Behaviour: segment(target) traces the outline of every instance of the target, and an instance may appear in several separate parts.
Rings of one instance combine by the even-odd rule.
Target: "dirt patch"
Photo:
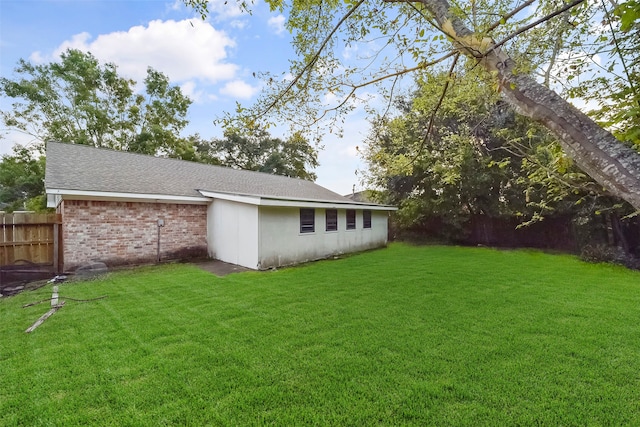
[[[196,262],[194,265],[217,276],[222,277],[232,273],[235,273],[248,271],[252,271],[252,270],[241,266],[224,262],[217,260],[207,260],[209,261]]]
[[[36,289],[46,284],[46,279],[50,279],[55,276],[55,270],[51,265],[31,263],[32,262],[24,261],[17,264],[0,266],[0,295],[7,296],[13,295],[25,290],[31,290]]]

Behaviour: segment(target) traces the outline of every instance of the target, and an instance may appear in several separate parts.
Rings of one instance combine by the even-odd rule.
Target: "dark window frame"
[[[300,208],[300,233],[315,233],[315,209],[311,208]]]
[[[370,210],[364,210],[362,211],[363,217],[363,229],[371,229],[372,227],[372,211]]]
[[[347,209],[346,212],[346,229],[349,230],[355,230],[356,228],[357,223],[356,218],[356,210],[352,209]]]
[[[337,231],[338,229],[338,213],[337,209],[326,209],[325,214],[325,218],[326,224],[325,231]],[[332,214],[332,218],[330,218],[330,213]]]

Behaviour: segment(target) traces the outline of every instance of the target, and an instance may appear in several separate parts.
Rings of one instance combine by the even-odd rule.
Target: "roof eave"
[[[211,198],[232,201],[261,206],[284,207],[321,208],[325,208],[330,209],[334,208],[349,209],[367,209],[385,211],[395,211],[398,207],[382,205],[362,203],[350,201],[320,200],[311,200],[307,199],[264,196],[241,194],[235,194],[202,190],[198,190],[203,196]]]
[[[206,204],[210,202],[210,199],[206,197],[196,196],[171,195],[161,194],[132,193],[116,192],[90,191],[65,189],[47,188],[46,191],[47,196],[53,196],[57,201],[55,206],[49,207],[56,207],[61,200],[102,200],[132,202],[167,203],[200,204]],[[56,198],[54,196],[61,196]]]

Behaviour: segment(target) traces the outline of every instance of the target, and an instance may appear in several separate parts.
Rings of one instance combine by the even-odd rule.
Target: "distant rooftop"
[[[365,203],[376,203],[371,200],[370,195],[370,191],[368,190],[362,190],[364,191],[353,192],[355,193],[348,194],[344,196],[354,202]]]

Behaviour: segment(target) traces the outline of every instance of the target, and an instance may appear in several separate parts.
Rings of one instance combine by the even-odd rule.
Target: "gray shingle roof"
[[[263,173],[202,164],[186,161],[97,148],[83,145],[47,142],[45,185],[46,189],[71,190],[93,192],[105,192],[198,197],[202,195],[196,190],[287,199],[346,203],[353,202],[344,197],[310,181]]]

